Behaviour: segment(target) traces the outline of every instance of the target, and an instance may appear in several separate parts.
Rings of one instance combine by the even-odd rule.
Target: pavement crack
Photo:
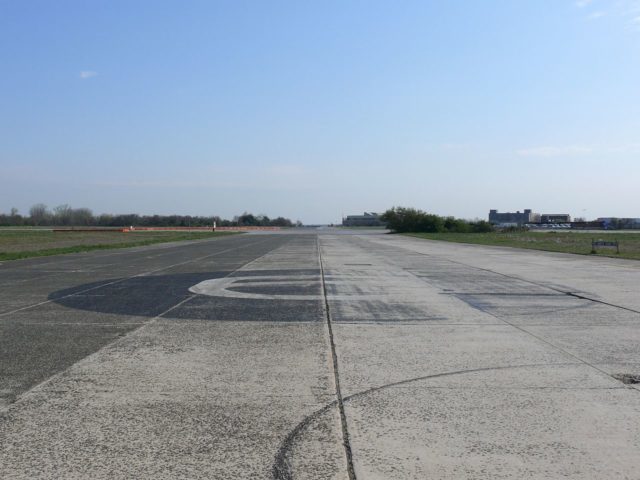
[[[538,341],[551,347],[561,352],[565,355],[574,359],[606,376],[610,378],[615,378],[612,374],[590,362],[571,352],[567,349],[539,335],[532,332],[523,326],[511,322],[489,311],[482,309],[483,312],[503,322],[513,328],[521,332],[534,338]]]
[[[317,247],[321,278],[322,294],[324,300],[325,312],[331,350],[337,401],[341,422],[343,442],[347,465],[347,472],[350,480],[356,480],[352,452],[348,427],[343,398],[341,390],[338,359],[335,345],[330,306],[327,294],[326,284],[319,238],[317,236]]]
[[[472,307],[525,334],[561,352],[565,355],[597,371],[601,374],[607,377],[617,379],[614,375],[607,371],[573,353],[552,341],[532,332],[523,326],[510,321],[485,308],[481,305],[476,303],[473,304],[462,298],[460,294],[456,294],[452,290],[445,293],[451,293]],[[447,258],[442,259],[449,263],[462,266],[470,269],[489,273],[513,280],[526,283],[572,297],[588,301],[631,312],[640,315],[640,311],[595,299],[573,292],[520,277],[499,272],[491,269],[479,267]],[[422,280],[425,280],[412,269],[404,269],[410,274]],[[418,255],[425,257],[433,257],[432,255],[420,252],[414,252]],[[627,387],[635,389],[636,388],[630,385]]]
[[[563,293],[568,296],[574,297],[580,299],[589,301],[611,307],[620,309],[634,313],[640,314],[640,311],[619,305],[614,304],[600,300],[592,298],[572,292],[563,292],[559,289],[558,291]],[[553,287],[547,287],[553,289]]]
[[[273,479],[278,480],[294,480],[289,460],[295,447],[296,442],[301,439],[312,424],[340,403],[352,402],[388,389],[399,388],[413,384],[434,379],[495,371],[501,371],[534,368],[562,367],[579,365],[582,363],[570,362],[563,363],[525,364],[485,367],[436,373],[402,380],[372,387],[352,394],[329,403],[307,416],[291,430],[281,444],[273,465]],[[623,387],[616,387],[617,391]]]
[[[514,275],[506,274],[489,268],[485,268],[472,265],[459,261],[453,260],[449,258],[442,258],[444,261],[472,269],[489,273],[526,283],[550,290],[557,293],[585,300],[638,314],[640,314],[640,311],[630,308],[596,299],[583,295],[546,284],[530,280]],[[413,251],[407,248],[406,249],[417,255],[427,257],[433,257],[433,255],[426,253]],[[404,270],[419,278],[424,278],[409,269]],[[444,294],[457,294],[451,290],[446,289]],[[532,294],[535,295],[544,295],[553,296],[553,294]],[[483,293],[484,296],[490,293]]]

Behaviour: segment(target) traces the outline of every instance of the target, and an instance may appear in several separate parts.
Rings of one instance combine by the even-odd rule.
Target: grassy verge
[[[613,233],[549,232],[507,232],[501,233],[414,233],[406,235],[425,239],[472,244],[512,247],[557,252],[590,255],[592,239],[618,240],[620,244],[620,254],[616,254],[615,249],[609,248],[599,248],[596,256],[602,256],[640,260],[640,233],[625,233],[617,235]]]
[[[39,230],[19,231],[0,230],[0,261],[15,260],[17,259],[109,249],[127,248],[169,242],[212,238],[236,234],[236,232],[131,232],[124,233],[118,232],[56,232]]]

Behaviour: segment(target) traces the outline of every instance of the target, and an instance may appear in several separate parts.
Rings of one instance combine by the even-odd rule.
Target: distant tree
[[[443,218],[436,215],[427,213],[418,209],[402,207],[394,207],[381,214],[381,220],[387,223],[388,228],[399,233],[408,232],[441,232],[445,231],[445,223]]]
[[[131,226],[140,225],[140,216],[137,214],[120,214],[122,215],[117,215],[114,219],[116,226]]]
[[[246,212],[239,216],[237,221],[239,226],[258,226],[259,223],[257,218],[252,214]]]
[[[232,226],[237,225],[237,217],[235,217],[231,220],[225,219],[221,219],[219,220],[221,221],[217,222],[217,226],[223,226],[228,227]]]
[[[71,219],[70,223],[73,225],[82,226],[88,226],[96,224],[95,219],[91,210],[87,208],[80,208],[76,209],[72,209],[71,214]]]
[[[393,207],[381,215],[381,219],[386,222],[389,229],[399,233],[408,232],[419,232],[438,233],[442,232],[463,233],[480,233],[493,231],[493,226],[486,221],[482,220],[471,222],[453,217],[443,217],[412,208],[400,207]]]
[[[255,216],[255,225],[258,226],[266,226],[270,225],[270,218],[267,216],[263,214],[259,214]]]
[[[68,204],[65,204],[54,207],[53,211],[54,223],[57,225],[61,225],[66,226],[71,225],[72,216],[73,212],[71,207]]]
[[[96,218],[96,224],[99,226],[114,226],[112,222],[113,222],[113,215],[107,214],[102,214]]]
[[[50,214],[45,204],[39,203],[32,206],[29,211],[31,223],[36,226],[42,225],[46,225],[50,218]]]
[[[460,219],[456,219],[455,217],[446,217],[444,220],[444,227],[447,232],[463,233],[467,233],[472,231],[472,227],[469,223],[465,221]]]
[[[24,220],[23,218],[19,213],[18,209],[14,207],[10,209],[10,213],[7,224],[15,226],[19,226],[24,224]]]
[[[495,229],[493,225],[492,224],[485,220],[479,220],[481,221],[474,222],[470,224],[471,228],[471,231],[475,233],[486,233],[493,232]]]
[[[271,219],[270,225],[272,226],[285,227],[289,227],[293,226],[293,224],[291,220],[283,217],[278,217],[272,220]]]
[[[211,227],[215,221],[217,226],[232,226],[236,225],[251,226],[265,226],[272,225],[285,227],[294,225],[289,219],[282,217],[271,219],[266,215],[256,215],[246,212],[230,221],[217,216],[165,215],[149,215],[141,216],[137,214],[102,214],[95,216],[89,208],[73,208],[66,204],[56,206],[51,213],[44,204],[36,204],[31,207],[29,220],[19,216],[17,209],[11,209],[11,214],[0,214],[0,225],[10,225],[26,223],[32,225],[46,225],[55,224],[67,226],[89,226],[94,225],[106,227],[143,226],[172,227],[176,226],[189,227]]]

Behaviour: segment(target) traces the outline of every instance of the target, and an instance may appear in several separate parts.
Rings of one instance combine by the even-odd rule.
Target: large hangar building
[[[524,212],[516,211],[518,212],[508,212],[500,213],[494,209],[489,212],[489,222],[494,225],[513,226],[520,226],[531,223],[536,223],[540,222],[540,214],[532,212],[532,209],[525,209]]]
[[[364,212],[364,215],[349,215],[342,220],[342,225],[352,227],[360,226],[377,227],[383,227],[387,224],[381,220],[379,214],[374,212]]]

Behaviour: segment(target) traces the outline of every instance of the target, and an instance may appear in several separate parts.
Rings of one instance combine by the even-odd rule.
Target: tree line
[[[389,229],[399,233],[412,232],[445,233],[445,232],[460,233],[483,233],[490,232],[494,230],[493,226],[488,222],[483,220],[469,221],[452,217],[444,217],[428,213],[418,209],[402,207],[393,207],[382,214],[380,218],[386,223]]]
[[[106,227],[140,226],[149,227],[199,227],[212,226],[215,222],[217,226],[274,226],[283,227],[302,226],[302,222],[296,222],[284,217],[271,218],[265,215],[256,215],[246,212],[230,220],[215,216],[165,215],[113,214],[106,214],[94,215],[91,209],[85,208],[73,208],[66,204],[49,209],[45,204],[35,204],[30,208],[28,216],[19,215],[17,208],[12,208],[9,214],[0,213],[0,226],[80,226],[89,227],[93,226]]]

